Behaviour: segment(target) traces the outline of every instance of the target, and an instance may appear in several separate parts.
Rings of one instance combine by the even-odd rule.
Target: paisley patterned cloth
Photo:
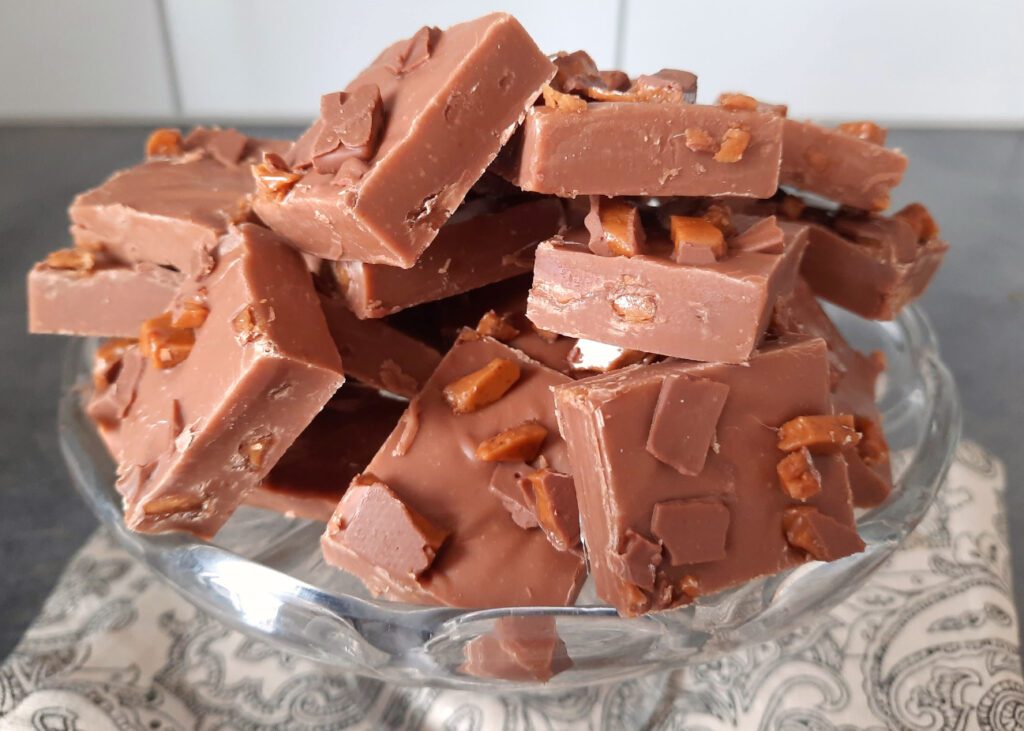
[[[859,591],[818,627],[693,668],[613,685],[555,694],[492,696],[460,691],[396,688],[377,681],[324,671],[226,628],[187,603],[101,533],[94,537],[73,562],[30,631],[0,669],[0,729],[70,730],[301,729],[503,730],[620,729],[781,729],[785,730],[920,729],[990,730],[1024,728],[1024,699],[1002,493],[1006,488],[1001,465],[976,446],[965,442],[932,511],[907,544]]]

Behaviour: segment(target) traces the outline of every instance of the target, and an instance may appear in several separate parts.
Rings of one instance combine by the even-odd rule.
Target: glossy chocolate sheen
[[[145,262],[173,267],[183,272],[196,270],[198,253],[212,250],[231,223],[247,220],[249,208],[249,197],[255,188],[249,166],[266,151],[280,152],[286,150],[286,142],[247,138],[241,159],[233,163],[216,158],[198,129],[188,138],[198,140],[197,145],[176,159],[153,159],[116,173],[100,186],[77,196],[69,208],[73,235],[77,243],[102,246],[107,253],[123,262]]]
[[[332,267],[340,289],[351,310],[360,318],[380,318],[421,303],[439,300],[529,272],[533,262],[533,250],[539,242],[557,234],[565,224],[562,208],[557,199],[540,199],[512,205],[496,211],[486,210],[460,218],[458,212],[445,226],[411,269],[352,261],[333,262]]]
[[[204,290],[209,313],[204,324],[196,330],[195,341],[186,360],[170,368],[158,369],[147,358],[132,390],[129,408],[120,425],[121,458],[118,485],[124,499],[126,525],[140,532],[188,531],[206,539],[214,535],[244,498],[258,484],[344,381],[340,358],[328,332],[309,274],[301,257],[270,232],[250,223],[232,230],[221,243],[214,272],[197,283],[196,290]],[[239,327],[252,312],[253,327]],[[125,366],[117,380],[125,378]]]
[[[777,427],[798,415],[830,413],[828,354],[824,340],[794,337],[767,346],[742,365],[702,364],[672,361],[650,366],[635,366],[555,388],[555,403],[561,431],[566,440],[576,479],[585,546],[598,595],[626,616],[669,608],[763,575],[772,574],[806,561],[805,555],[787,544],[782,511],[791,506],[809,504],[850,530],[854,526],[846,464],[838,454],[814,456],[824,486],[819,494],[803,504],[791,499],[780,487],[775,466],[785,454],[777,449]],[[698,475],[685,474],[656,457],[648,448],[659,400],[706,380],[726,389],[725,403],[719,416],[693,409],[691,422],[699,426],[710,420],[716,435]],[[676,410],[691,408],[687,401],[672,397],[670,406]]]
[[[349,310],[345,301],[339,298],[321,294],[320,303],[331,335],[343,360],[346,374],[365,384],[408,398],[417,394],[442,358],[437,350],[382,321],[374,320],[360,320]]]
[[[779,168],[782,155],[782,118],[759,112],[734,112],[713,106],[685,104],[633,102],[591,102],[584,111],[574,112],[543,106],[533,108],[494,169],[525,190],[568,197],[589,194],[605,195],[694,196],[732,195],[766,198],[774,194],[779,184]],[[717,141],[730,129],[744,127],[752,137],[739,162],[719,162],[714,159],[716,149],[696,150],[687,147],[685,129],[700,128]]]
[[[891,190],[900,183],[907,165],[907,158],[900,152],[846,133],[807,122],[785,119],[780,184],[797,188],[852,207],[873,211],[885,210],[889,205]]]
[[[567,605],[573,602],[585,576],[581,556],[555,550],[540,529],[524,529],[515,523],[499,498],[489,490],[492,474],[501,463],[482,461],[475,454],[478,444],[502,431],[532,419],[549,429],[539,456],[555,469],[569,473],[565,446],[558,434],[550,388],[570,380],[493,340],[467,331],[450,351],[365,471],[388,486],[400,500],[449,535],[427,572],[418,578],[392,575],[347,548],[341,528],[330,523],[321,543],[326,561],[359,577],[375,595],[397,600],[465,607],[489,607],[531,605]],[[520,365],[521,377],[500,400],[471,413],[455,415],[443,395],[444,387],[496,359],[509,359]]]
[[[147,263],[128,265],[105,261],[84,272],[53,268],[44,262],[36,264],[30,272],[27,280],[29,332],[85,336],[118,337],[137,337],[142,322],[165,311],[185,276],[176,271]]]
[[[896,217],[871,216],[863,219],[852,219],[844,231],[842,220],[832,220],[829,225],[812,225],[807,250],[801,266],[801,273],[818,296],[868,319],[893,320],[906,304],[916,299],[923,293],[942,264],[948,245],[937,237],[919,243],[911,226]]]
[[[261,219],[305,251],[327,259],[347,259],[411,268],[504,144],[555,69],[518,22],[508,14],[492,14],[440,31],[425,29],[414,38],[391,45],[346,88],[351,92],[372,84],[379,88],[383,103],[383,130],[362,177],[339,186],[332,181],[335,175],[309,170],[282,200],[260,197],[253,204]],[[411,43],[428,38],[429,53],[417,55],[417,63],[409,68],[402,57],[411,53]],[[312,140],[301,138],[296,145],[300,153]],[[291,161],[306,157],[293,149]]]
[[[771,329],[775,335],[797,334],[823,338],[828,345],[833,407],[836,413],[852,414],[860,419],[869,419],[879,426],[884,425],[875,398],[876,382],[884,367],[880,355],[869,356],[856,351],[846,340],[819,304],[808,284],[800,278],[789,296],[781,298],[774,313]],[[888,452],[866,461],[857,447],[844,449],[844,456],[847,462],[854,506],[864,508],[874,507],[884,501],[892,491],[892,473]]]
[[[348,383],[335,395],[292,444],[258,487],[246,496],[245,504],[300,518],[327,523],[353,477],[362,472],[394,428],[406,407],[405,403],[354,383]]]
[[[791,229],[783,255],[732,250],[719,261],[702,265],[676,264],[652,243],[651,254],[630,257],[598,256],[585,247],[558,239],[543,243],[537,250],[533,285],[526,314],[537,327],[575,337],[584,338],[629,349],[693,360],[739,362],[747,359],[761,340],[777,297],[791,289],[806,242],[806,230]]]

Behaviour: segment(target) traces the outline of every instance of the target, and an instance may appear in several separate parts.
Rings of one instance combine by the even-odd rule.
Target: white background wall
[[[872,118],[900,125],[1024,126],[1024,0],[638,0],[493,0],[495,4],[465,0],[0,0],[0,120],[211,119],[225,121],[304,121],[315,113],[319,93],[341,87],[387,43],[427,23],[444,26],[497,8],[515,13],[546,51],[586,47],[603,66],[619,65],[634,74],[674,66],[699,73],[701,98],[709,101],[721,90],[742,90],[766,99],[789,102],[794,115],[827,119]]]

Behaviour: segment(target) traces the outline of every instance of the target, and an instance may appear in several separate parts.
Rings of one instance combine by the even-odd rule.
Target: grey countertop
[[[148,130],[135,127],[0,127],[0,242],[9,259],[0,272],[0,538],[0,658],[5,657],[33,617],[71,555],[95,527],[94,520],[68,486],[57,443],[55,416],[60,358],[65,344],[60,337],[26,335],[24,276],[34,261],[67,243],[65,208],[74,194],[98,183],[114,170],[137,161]],[[1024,473],[1024,132],[905,130],[891,133],[891,142],[903,148],[912,160],[907,176],[896,196],[896,205],[919,199],[931,206],[952,246],[945,267],[923,300],[938,332],[944,356],[957,377],[965,407],[965,434],[987,446],[1006,463],[1011,483]],[[1016,605],[1024,608],[1024,491],[1012,484],[1009,494],[1010,534],[1016,561]]]

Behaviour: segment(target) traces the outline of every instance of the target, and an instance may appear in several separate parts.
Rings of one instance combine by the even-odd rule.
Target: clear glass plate
[[[323,526],[249,508],[240,509],[212,543],[184,535],[146,536],[132,533],[123,527],[119,497],[114,489],[114,465],[81,408],[94,341],[75,339],[67,352],[59,420],[62,449],[75,487],[100,520],[124,546],[197,606],[250,636],[261,638],[282,650],[332,667],[393,682],[482,689],[531,689],[537,685],[475,678],[461,671],[467,642],[491,630],[497,618],[512,615],[552,615],[574,665],[553,678],[546,687],[558,689],[628,678],[658,669],[704,662],[738,648],[775,639],[790,630],[814,622],[858,587],[917,525],[931,503],[951,461],[960,430],[959,404],[954,382],[939,357],[931,327],[921,311],[911,306],[894,323],[867,322],[839,310],[829,310],[850,341],[862,350],[883,350],[889,366],[877,393],[893,455],[897,486],[887,503],[859,516],[858,526],[868,548],[864,552],[830,564],[813,563],[699,600],[694,606],[626,620],[596,599],[589,581],[575,607],[468,610],[407,605],[373,599],[357,580],[323,563],[317,542]]]

